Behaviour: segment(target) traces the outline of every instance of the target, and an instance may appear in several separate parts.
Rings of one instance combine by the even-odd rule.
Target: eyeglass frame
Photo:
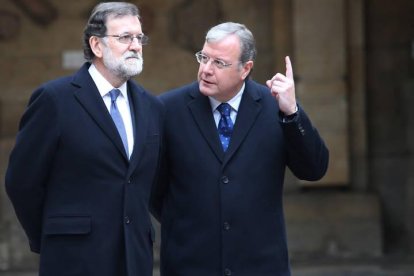
[[[104,35],[100,37],[113,37],[117,38],[117,41],[123,44],[127,44],[129,45],[133,43],[135,37],[140,45],[147,45],[149,41],[149,37],[144,34],[135,35],[129,34],[123,34],[121,35]],[[122,39],[127,39],[130,41],[122,41]]]
[[[220,59],[214,59],[203,53],[201,52],[203,51],[200,51],[194,54],[198,63],[203,64],[207,64],[210,59],[212,59],[212,62],[216,68],[220,69],[224,69],[229,67],[234,64],[230,63],[227,63],[224,61]],[[207,58],[205,62],[203,61],[202,60],[203,57]]]

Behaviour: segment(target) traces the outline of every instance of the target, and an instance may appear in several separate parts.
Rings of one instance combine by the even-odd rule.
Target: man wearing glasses
[[[235,23],[224,23],[209,29],[203,49],[195,55],[200,65],[196,82],[161,95],[166,114],[164,137],[165,154],[160,181],[154,190],[152,200],[152,212],[161,223],[161,274],[165,276],[175,275],[186,276],[209,276],[228,275],[247,276],[258,275],[263,276],[290,275],[282,200],[284,173],[287,166],[298,178],[311,181],[320,179],[326,173],[328,162],[328,150],[302,108],[296,103],[292,64],[286,56],[286,74],[277,74],[263,86],[249,79],[256,55],[255,42],[251,32],[243,25]]]
[[[143,35],[137,7],[131,4],[119,2],[100,3],[95,7],[84,30],[84,55],[88,62],[72,76],[51,81],[40,86],[33,94],[21,122],[15,146],[11,154],[6,177],[7,192],[29,240],[31,251],[41,254],[39,275],[74,275],[101,276],[152,275],[152,249],[154,236],[148,209],[151,186],[154,181],[158,165],[161,129],[161,106],[158,100],[130,79],[142,71],[143,62],[142,51],[149,38]]]

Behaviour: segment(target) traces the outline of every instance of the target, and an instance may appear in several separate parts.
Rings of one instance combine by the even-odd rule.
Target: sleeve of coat
[[[287,162],[288,166],[295,176],[302,180],[313,181],[321,179],[325,174],[327,170],[329,161],[329,152],[324,142],[306,114],[303,109],[299,106],[297,116],[292,120],[288,122],[281,122],[284,132],[287,150]]]
[[[167,193],[168,187],[168,180],[169,182],[168,173],[168,165],[165,146],[166,144],[164,134],[162,139],[159,162],[158,173],[155,181],[152,187],[150,202],[150,206],[149,206],[151,214],[161,223],[162,212],[163,208],[163,204]]]
[[[17,217],[21,224],[29,240],[30,247],[33,252],[40,252],[40,248],[42,217],[46,186],[50,170],[53,165],[53,157],[57,146],[58,134],[56,105],[53,97],[43,89],[41,88],[33,93],[28,106],[22,118],[20,123],[15,145],[11,153],[5,179],[6,191],[14,207]]]

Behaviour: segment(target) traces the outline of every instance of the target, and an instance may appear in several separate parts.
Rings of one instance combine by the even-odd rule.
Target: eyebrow
[[[202,54],[209,57],[210,58],[214,60],[220,60],[226,62],[228,62],[224,59],[219,57],[213,57],[209,55],[202,51],[201,52]]]
[[[143,32],[135,34],[136,33],[128,32],[123,32],[118,35],[143,35],[144,33]]]

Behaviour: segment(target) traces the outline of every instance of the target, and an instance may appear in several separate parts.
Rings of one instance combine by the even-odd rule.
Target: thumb
[[[267,80],[266,83],[266,84],[270,89],[271,87],[271,80]]]

